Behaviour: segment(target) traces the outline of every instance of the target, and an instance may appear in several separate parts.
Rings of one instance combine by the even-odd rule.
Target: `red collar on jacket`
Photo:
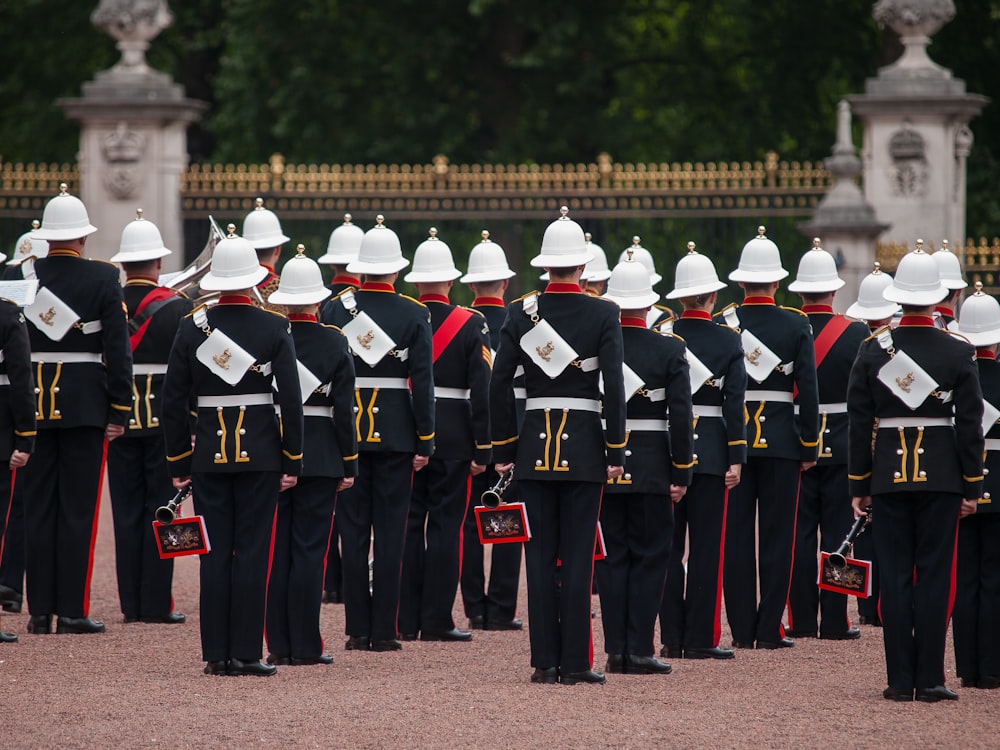
[[[82,257],[79,250],[68,248],[51,248],[48,253],[48,257]]]
[[[317,316],[315,314],[303,313],[289,313],[287,316],[290,321],[309,322],[318,322]]]
[[[694,319],[712,321],[712,317],[709,312],[702,310],[684,310],[681,314],[681,319]]]
[[[504,301],[502,298],[485,296],[486,297],[477,297],[472,304],[473,307],[485,307],[490,306],[501,307],[505,307]]]
[[[773,297],[764,295],[754,295],[745,297],[742,305],[769,305],[773,306],[776,304]]]
[[[807,314],[814,313],[834,314],[834,310],[832,306],[823,304],[812,304],[808,305],[804,305],[800,308],[802,312]]]
[[[640,317],[622,316],[621,319],[621,327],[624,328],[629,327],[646,329],[646,323],[645,318]]]
[[[343,275],[338,275],[333,278],[330,283],[333,284],[344,284],[357,287],[361,285],[361,279],[347,274]]]
[[[449,298],[445,295],[434,293],[421,294],[418,301],[422,303],[434,302],[450,304]]]
[[[984,348],[977,348],[976,353],[977,359],[996,360],[996,355],[992,350]]]
[[[158,278],[136,274],[126,278],[125,286],[158,286]]]
[[[578,284],[570,282],[549,282],[545,288],[544,293],[582,293],[582,289]]]
[[[361,287],[361,291],[391,292],[395,292],[394,286],[390,283],[374,281],[366,281]]]
[[[899,322],[898,327],[935,327],[933,318],[930,316],[909,314],[911,315],[903,315]]]
[[[253,303],[251,298],[247,295],[231,294],[222,294],[219,299],[218,304],[223,305],[252,305]]]
[[[954,318],[954,309],[943,305],[938,305],[933,309],[942,316],[946,316],[950,318]]]

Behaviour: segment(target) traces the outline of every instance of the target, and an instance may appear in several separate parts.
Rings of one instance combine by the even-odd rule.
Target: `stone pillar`
[[[933,34],[955,16],[952,0],[879,0],[872,11],[876,20],[899,33],[905,50],[899,59],[866,82],[866,93],[848,97],[853,111],[864,123],[864,195],[881,219],[892,227],[878,238],[886,270],[893,271],[899,256],[919,238],[936,250],[946,238],[958,250],[965,245],[965,160],[971,148],[972,136],[967,124],[989,102],[986,97],[965,92],[965,83],[931,60],[925,51]]]
[[[837,139],[830,157],[824,160],[824,166],[835,178],[834,184],[818,205],[813,218],[797,228],[808,237],[819,237],[823,248],[835,256],[838,262],[838,274],[847,282],[835,298],[835,309],[842,313],[854,302],[861,279],[870,273],[876,256],[876,238],[890,226],[877,221],[874,208],[866,201],[855,181],[862,170],[862,164],[856,153],[851,137],[851,107],[845,99],[838,104]]]
[[[181,268],[185,256],[181,215],[180,180],[188,161],[186,127],[200,117],[208,104],[185,98],[182,87],[165,74],[148,68],[144,56],[150,40],[173,21],[164,0],[154,3],[137,0],[103,0],[90,19],[117,39],[122,58],[117,64],[83,85],[82,97],[58,100],[57,104],[82,126],[78,159],[81,183],[80,196],[87,206],[91,221],[100,231],[87,246],[89,256],[107,259],[116,253],[122,228],[134,218],[137,207],[160,229],[166,246],[175,252],[163,260],[164,271]]]

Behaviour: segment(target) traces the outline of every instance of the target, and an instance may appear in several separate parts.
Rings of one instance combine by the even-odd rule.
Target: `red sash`
[[[141,319],[142,314],[149,306],[159,302],[164,302],[175,296],[175,291],[166,287],[156,287],[148,294],[143,299],[136,310],[132,320]],[[143,338],[152,318],[152,314],[145,316],[139,328],[130,335],[130,342],[132,351],[134,352]]]
[[[447,347],[453,340],[465,322],[472,317],[473,313],[461,307],[455,306],[433,335],[432,344],[433,359],[435,363]]]
[[[849,326],[851,322],[845,316],[835,314],[814,340],[815,366],[817,370],[840,336]],[[793,389],[793,398],[797,398],[798,388],[797,383]]]

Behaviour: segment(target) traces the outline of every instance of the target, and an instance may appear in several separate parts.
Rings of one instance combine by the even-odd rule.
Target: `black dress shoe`
[[[204,671],[205,674],[219,676],[225,676],[227,673],[227,661],[213,661],[211,662],[207,662]]]
[[[371,649],[371,642],[369,637],[349,637],[345,643],[345,650],[356,650],[367,651]]]
[[[797,630],[785,629],[785,636],[792,638],[817,638],[817,633],[816,629],[808,630]],[[820,638],[824,637],[821,633]]]
[[[322,654],[316,657],[308,657],[304,658],[292,657],[288,663],[292,666],[317,665],[332,665],[334,662],[333,657],[327,654]]]
[[[132,624],[140,622],[140,618],[136,616],[129,616],[127,615],[123,617],[123,624]]]
[[[523,621],[517,618],[513,618],[509,620],[486,620],[486,625],[484,629],[494,631],[517,631],[523,629]]]
[[[957,693],[942,685],[928,688],[916,688],[916,700],[923,702],[937,702],[943,700],[953,700],[957,701],[959,697]]]
[[[1000,676],[994,675],[984,675],[979,678],[975,686],[982,689],[996,689],[1000,688]]]
[[[468,626],[471,629],[476,629],[485,630],[486,626],[485,617],[476,615],[478,616],[469,617]]]
[[[7,585],[0,584],[0,606],[4,611],[12,613],[18,613],[22,612],[23,595]]]
[[[530,682],[538,684],[556,684],[558,681],[558,670],[555,666],[548,668],[536,668],[530,678]]]
[[[105,632],[105,627],[103,623],[88,617],[75,618],[61,617],[57,617],[56,634],[88,634]]]
[[[417,633],[398,633],[398,639],[404,642],[415,641],[419,638]]]
[[[657,659],[653,656],[643,656],[628,654],[625,658],[625,670],[627,674],[670,674],[673,668],[668,664]]]
[[[52,632],[52,615],[32,615],[29,619],[27,626],[27,632],[34,634],[48,634]]]
[[[435,641],[464,642],[472,640],[472,633],[468,631],[463,631],[453,627],[453,628],[447,631],[439,632],[435,632],[421,631],[420,638],[421,641]]]
[[[872,626],[875,627],[881,627],[882,623],[880,619],[876,616],[873,617],[871,616],[860,615],[858,619],[859,624]]]
[[[339,604],[343,603],[343,597],[341,592],[337,591],[324,591],[321,598],[322,603],[332,603]]]
[[[10,643],[18,641],[18,637],[16,634],[5,631],[0,631],[0,643]]]
[[[791,638],[785,637],[777,641],[762,641],[758,640],[756,643],[756,648],[763,650],[774,650],[784,648],[789,648],[794,647],[795,643]]]
[[[287,656],[278,656],[269,652],[266,658],[267,664],[278,666],[287,666],[291,664],[291,658]]]
[[[913,689],[902,690],[888,686],[883,692],[883,698],[897,702],[913,702]]]
[[[624,674],[626,673],[625,664],[625,654],[608,654],[604,672],[609,673]]]
[[[390,639],[386,640],[376,640],[371,642],[371,651],[381,652],[397,651],[402,649],[402,643],[396,639]]]
[[[258,660],[243,661],[235,658],[231,658],[228,663],[227,674],[231,676],[272,676],[277,673],[277,669],[274,665],[270,665]]]
[[[820,639],[831,640],[852,640],[859,639],[861,635],[860,629],[856,627],[849,627],[846,631],[831,633],[820,632],[819,637]]]
[[[732,649],[753,649],[754,645],[752,641],[747,642],[734,640],[732,643]]]
[[[711,659],[724,660],[736,658],[732,650],[719,647],[707,647],[705,648],[688,648],[684,650],[684,658],[689,659]]]
[[[179,612],[171,612],[166,615],[155,617],[143,617],[139,618],[141,622],[153,624],[182,624],[186,622],[186,615]]]
[[[606,683],[606,679],[603,674],[596,672],[591,669],[583,671],[560,675],[559,680],[563,685],[574,685],[579,683],[590,684],[602,684]]]
[[[660,648],[659,656],[674,659],[679,659],[683,658],[683,651],[681,647],[676,647],[664,645]]]

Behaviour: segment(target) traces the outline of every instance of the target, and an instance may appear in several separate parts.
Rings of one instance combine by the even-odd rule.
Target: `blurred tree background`
[[[152,43],[148,62],[183,83],[188,96],[211,103],[205,119],[190,130],[192,162],[263,162],[276,151],[295,163],[428,163],[437,152],[459,162],[581,162],[607,150],[617,161],[754,160],[773,148],[785,159],[822,160],[834,142],[836,102],[845,95],[864,92],[864,80],[897,56],[900,47],[893,31],[879,29],[871,16],[872,0],[592,0],[584,4],[546,0],[387,0],[375,4],[331,0],[173,0],[174,24]],[[53,103],[58,97],[78,96],[82,83],[118,59],[113,41],[89,24],[97,1],[17,0],[0,9],[0,103],[0,158],[9,161],[73,161],[79,131]],[[977,138],[969,162],[968,234],[1000,234],[1000,197],[993,188],[1000,163],[999,0],[955,0],[958,16],[935,36],[929,54],[995,103],[970,124]]]

